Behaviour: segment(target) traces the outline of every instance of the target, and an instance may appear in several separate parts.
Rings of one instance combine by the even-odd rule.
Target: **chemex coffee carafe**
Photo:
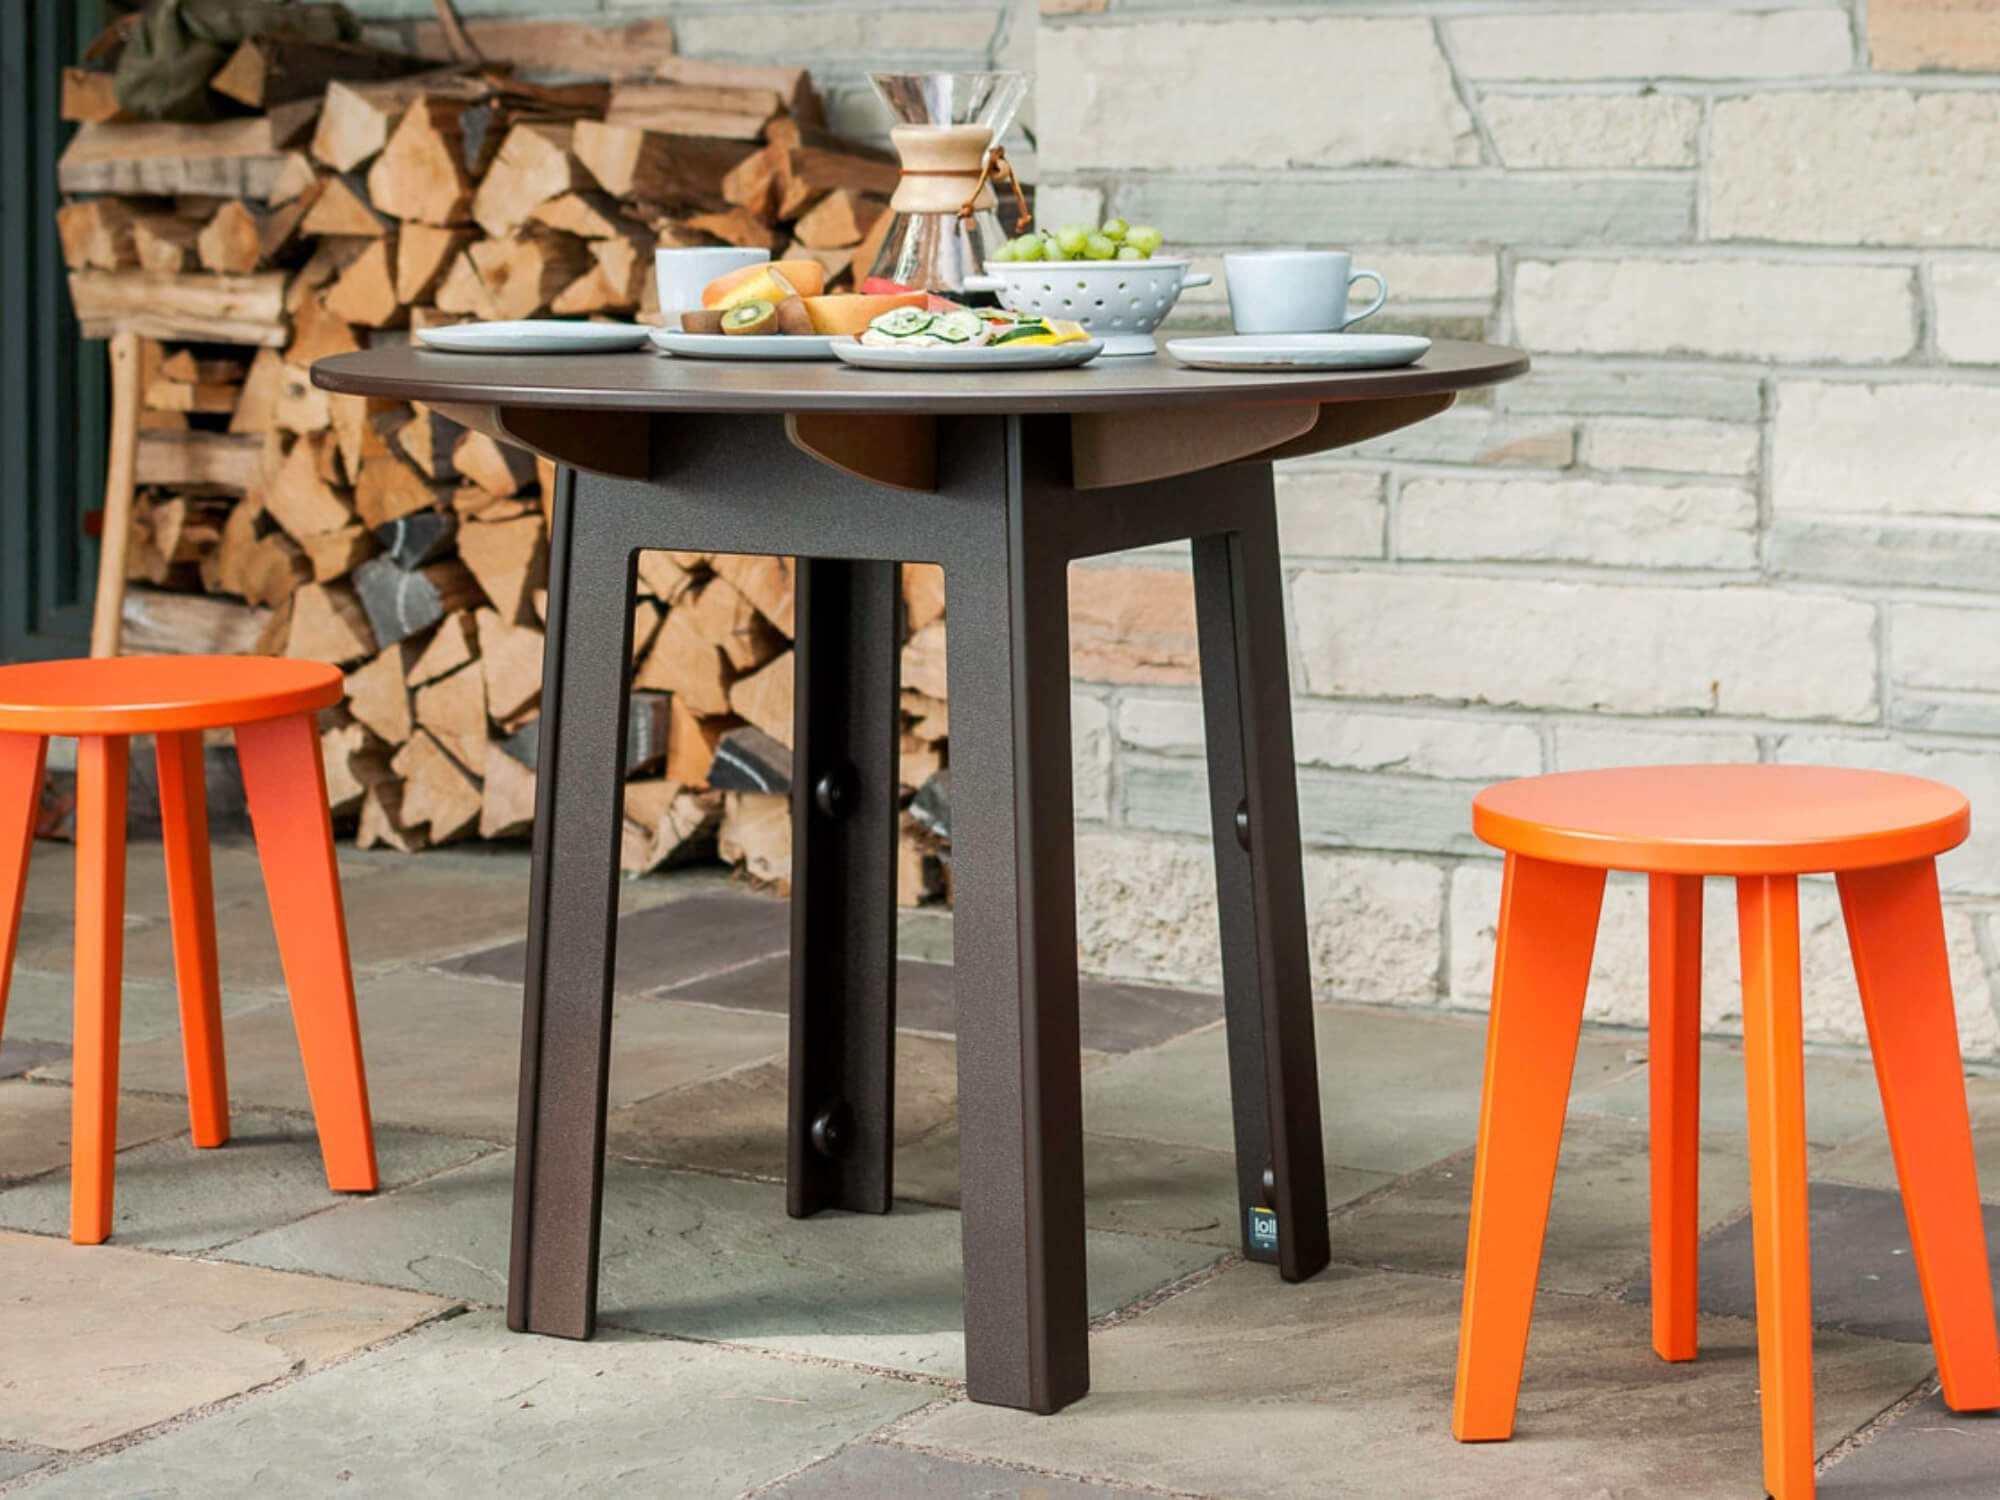
[[[996,186],[1010,186],[1025,228],[1026,204],[1000,142],[1027,92],[1031,75],[1018,72],[937,72],[871,75],[871,82],[895,118],[890,137],[904,173],[890,202],[894,217],[873,266],[865,271],[869,281],[911,290],[955,292],[1008,237],[998,220]]]

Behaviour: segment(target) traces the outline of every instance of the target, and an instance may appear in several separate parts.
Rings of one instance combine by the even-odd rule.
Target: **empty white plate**
[[[678,330],[652,329],[650,342],[663,351],[680,357],[732,360],[795,361],[831,359],[831,337],[816,335],[753,335],[693,334]]]
[[[1167,339],[1165,348],[1177,361],[1195,368],[1221,370],[1256,369],[1327,370],[1393,368],[1413,363],[1431,348],[1430,338],[1410,335],[1322,333],[1245,335]]]
[[[417,330],[416,339],[426,347],[451,352],[498,354],[540,354],[617,352],[643,347],[648,331],[644,325],[543,320],[518,320],[471,323]]]
[[[833,340],[833,354],[843,362],[860,367],[890,370],[944,370],[957,371],[1047,369],[1072,367],[1084,364],[1101,353],[1105,345],[1098,339],[1050,345],[1008,345],[901,347],[864,345],[852,337]]]

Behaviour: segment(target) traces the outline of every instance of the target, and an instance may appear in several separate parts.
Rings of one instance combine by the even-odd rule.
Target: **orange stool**
[[[1741,952],[1765,1486],[1775,1500],[1803,1500],[1813,1494],[1812,1340],[1797,875],[1835,871],[1946,1402],[1959,1411],[2000,1407],[2000,1357],[1934,858],[1967,837],[1969,805],[1957,790],[1925,780],[1855,769],[1749,765],[1664,767],[1555,774],[1497,785],[1474,799],[1475,833],[1506,852],[1452,1428],[1462,1442],[1510,1438],[1606,871],[1642,871],[1650,876],[1651,1151],[1653,1344],[1664,1360],[1692,1360],[1696,1351],[1699,1009],[1702,876],[1735,877]]]
[[[377,1171],[340,889],[315,715],[342,698],[342,674],[330,665],[272,658],[171,657],[60,661],[0,667],[0,1022],[14,955],[48,735],[78,736],[74,1066],[71,1237],[75,1243],[101,1243],[110,1232],[116,1133],[129,735],[154,734],[193,1142],[200,1148],[224,1144],[229,1128],[203,766],[203,730],[233,727],[330,1189],[373,1191]]]

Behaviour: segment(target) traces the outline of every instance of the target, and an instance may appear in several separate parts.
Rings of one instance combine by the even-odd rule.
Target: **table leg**
[[[1266,469],[1265,493],[1235,531],[1195,539],[1193,556],[1224,975],[1227,1039],[1244,1253],[1251,1259],[1276,1262],[1288,1282],[1308,1278],[1329,1263],[1330,1254],[1283,611],[1283,593],[1274,508]]]
[[[1081,1109],[1065,557],[1038,527],[1016,481],[968,514],[963,565],[946,564],[951,616],[948,651],[954,725],[952,794],[956,992],[967,1383],[972,1400],[1052,1413],[1088,1390]],[[1008,443],[1018,442],[1019,422],[1008,420]]]
[[[533,865],[526,961],[514,1221],[507,1321],[513,1329],[581,1338],[594,1332],[629,669],[635,551],[618,507],[578,505],[576,490],[605,482],[561,470],[554,505]]]
[[[900,572],[897,563],[799,559],[796,586],[790,1069],[787,1210],[798,1218],[832,1207],[883,1214],[890,1209],[892,1183],[895,992],[896,857],[898,812]]]

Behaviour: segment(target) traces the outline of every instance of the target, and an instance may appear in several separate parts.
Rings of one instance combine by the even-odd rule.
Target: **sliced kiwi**
[[[756,335],[775,334],[779,332],[779,313],[772,302],[764,300],[752,300],[730,309],[722,315],[722,333],[729,335]]]
[[[793,295],[782,299],[776,306],[778,332],[786,335],[799,336],[810,336],[816,332],[808,311],[801,297]]]
[[[706,308],[685,310],[680,315],[681,329],[688,334],[718,335],[723,332],[724,315],[720,312]]]

